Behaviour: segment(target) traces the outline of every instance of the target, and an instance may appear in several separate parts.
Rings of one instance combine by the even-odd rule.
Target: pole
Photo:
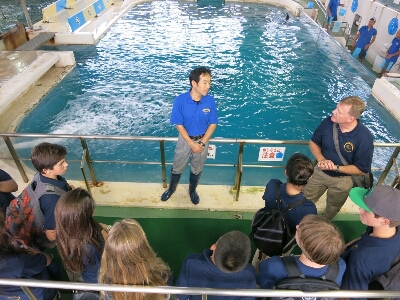
[[[29,14],[26,4],[26,1],[25,0],[21,0],[22,7],[28,24],[28,28],[31,30],[33,30],[33,27]]]

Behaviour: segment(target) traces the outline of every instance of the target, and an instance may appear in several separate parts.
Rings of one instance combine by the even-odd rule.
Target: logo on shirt
[[[353,152],[354,150],[354,146],[351,142],[347,142],[344,144],[344,148],[346,152]]]
[[[202,113],[209,113],[210,111],[210,109],[206,108],[205,107],[202,111],[204,112]]]

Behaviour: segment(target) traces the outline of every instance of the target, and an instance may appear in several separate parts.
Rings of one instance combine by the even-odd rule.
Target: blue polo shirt
[[[374,147],[373,144],[373,139],[369,129],[358,121],[357,125],[351,132],[342,133],[338,125],[337,124],[338,132],[339,148],[342,155],[348,164],[354,165],[364,173],[369,173],[371,166]],[[336,151],[333,139],[333,122],[331,121],[331,117],[327,117],[319,126],[314,133],[311,140],[321,148],[322,155],[327,159],[332,161],[336,165],[343,166],[343,165]],[[332,171],[322,171],[331,176],[345,176],[348,174]]]
[[[40,207],[44,215],[45,220],[44,225],[45,230],[55,230],[55,219],[54,215],[55,207],[60,197],[55,194],[46,194],[39,198],[40,203]],[[40,179],[42,183],[47,183],[51,184],[60,188],[66,192],[72,190],[63,176],[57,176],[57,180],[43,176],[44,175],[40,174]]]
[[[273,179],[268,182],[264,194],[262,197],[265,201],[265,205],[268,209],[272,209],[277,208],[276,195],[276,188],[279,183],[280,185],[280,189],[281,209],[285,208],[287,205],[292,204],[296,202],[305,198],[303,192],[296,195],[289,195],[286,190],[286,183],[283,184],[279,179]],[[316,215],[317,213],[316,205],[310,200],[306,200],[305,202],[298,206],[292,209],[287,211],[285,214],[288,225],[291,232],[294,233],[296,229],[296,224],[297,226],[305,215],[312,214]]]
[[[0,261],[0,278],[23,279],[50,280],[49,274],[47,268],[46,269],[47,261],[46,256],[41,253],[34,255],[29,255],[25,253],[17,253],[11,254],[2,255]],[[5,299],[1,295],[12,297],[22,300],[29,300],[29,298],[19,286],[12,286],[2,285],[0,288],[0,299]],[[31,290],[37,299],[53,299],[56,294],[56,289],[47,289],[35,287],[30,287]]]
[[[256,289],[256,276],[254,267],[250,264],[247,264],[245,268],[238,272],[226,273],[222,271],[211,261],[210,257],[213,252],[209,249],[205,249],[202,254],[189,254],[185,259],[175,285],[181,287],[199,287],[210,288],[233,289]],[[208,296],[208,300],[255,300],[255,297],[248,297],[230,296],[226,297],[222,296]],[[202,296],[198,295],[176,295],[181,300],[200,300]]]
[[[288,275],[281,257],[277,256],[272,257],[261,261],[259,267],[259,272],[256,277],[257,281],[257,285],[259,285],[261,289],[272,289],[280,281],[284,279],[288,278]],[[317,268],[310,267],[304,264],[299,260],[299,256],[294,256],[297,264],[301,272],[307,277],[314,278],[318,278],[324,275],[328,268],[328,266]],[[344,273],[346,269],[346,264],[343,259],[339,259],[338,263],[339,265],[339,271],[335,282],[340,286],[342,279]]]
[[[388,51],[388,54],[393,54],[399,51],[400,49],[400,39],[398,38],[394,38],[392,41],[392,43]],[[390,58],[391,59],[386,59],[387,62],[391,62],[395,63],[397,60],[399,56],[400,55],[397,55]]]
[[[331,17],[332,17],[336,18],[337,16],[337,12],[339,4],[340,4],[340,0],[330,0],[330,1],[328,5],[329,8],[331,13]]]
[[[3,211],[5,216],[6,216],[6,210],[10,203],[15,197],[12,193],[0,192],[0,209],[4,210]],[[0,169],[0,181],[7,181],[12,179],[12,177],[6,172]]]
[[[400,231],[398,226],[396,229],[396,234],[390,238],[380,238],[371,236],[373,229],[372,227],[367,227],[366,231],[359,240],[348,246],[347,248],[341,256],[345,260],[347,267],[343,279],[341,288],[345,290],[368,290],[368,285],[375,277],[388,271],[392,262],[400,253]],[[366,298],[358,298],[362,300]]]
[[[199,102],[195,102],[190,95],[190,90],[187,92],[182,94],[175,98],[171,115],[170,123],[174,125],[183,125],[187,132],[189,136],[195,136],[204,134],[210,124],[217,124],[218,122],[217,110],[214,97],[209,95],[203,96]]]
[[[359,48],[364,49],[367,44],[369,44],[372,38],[372,37],[377,35],[377,30],[373,27],[370,29],[369,30],[367,25],[363,25],[359,30],[360,35],[358,39],[356,44],[356,48]]]

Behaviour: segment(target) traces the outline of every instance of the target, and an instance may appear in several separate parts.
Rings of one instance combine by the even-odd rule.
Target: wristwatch
[[[205,147],[205,145],[201,140],[197,142],[199,143],[202,147]]]
[[[336,165],[336,172],[339,172],[339,165]]]

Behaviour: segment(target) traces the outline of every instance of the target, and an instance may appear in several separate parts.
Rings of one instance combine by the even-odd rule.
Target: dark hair
[[[224,272],[228,273],[242,271],[240,270],[244,269],[249,261],[251,253],[251,246],[250,241],[247,235],[242,232],[238,231],[232,231],[227,233],[220,237],[216,244],[214,252],[214,262],[219,269]]]
[[[204,67],[200,67],[193,69],[190,73],[189,78],[190,84],[192,87],[192,83],[193,79],[197,84],[200,80],[200,76],[203,74],[209,74],[211,77],[211,70]]]
[[[287,182],[297,185],[303,186],[306,185],[308,180],[312,175],[314,171],[313,165],[310,159],[306,155],[299,153],[294,153],[289,159],[286,165]]]
[[[101,226],[93,217],[95,206],[94,200],[85,189],[77,188],[62,195],[58,201],[55,209],[56,231],[56,238],[57,248],[66,270],[75,273],[83,271],[83,260],[86,258],[91,265],[91,257],[88,256],[88,243],[95,247],[102,253],[104,245],[104,239],[101,233]]]
[[[31,160],[33,165],[38,172],[42,173],[44,169],[52,169],[60,161],[66,157],[67,151],[66,147],[57,144],[53,144],[45,142],[41,143],[34,147],[31,154]]]
[[[1,258],[5,255],[19,253],[26,253],[28,252],[24,249],[26,248],[21,248],[16,240],[12,237],[11,233],[7,230],[5,220],[4,213],[1,209],[0,212],[0,258]]]
[[[389,221],[389,227],[391,228],[396,227],[400,225],[400,221],[395,221],[388,219]],[[373,213],[375,218],[378,218],[376,219],[383,217],[375,213]]]

